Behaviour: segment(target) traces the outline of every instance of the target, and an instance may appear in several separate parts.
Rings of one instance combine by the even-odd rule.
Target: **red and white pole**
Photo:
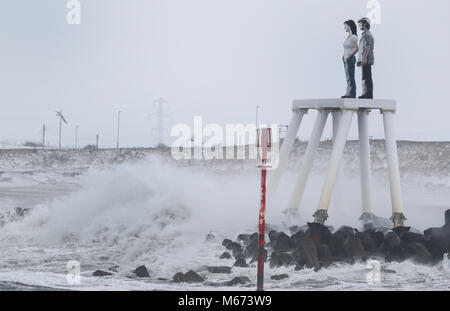
[[[261,197],[259,219],[259,226],[258,249],[258,259],[257,282],[257,291],[263,291],[264,287],[264,273],[265,251],[265,222],[266,200],[266,182],[267,170],[268,166],[266,165],[268,159],[267,154],[268,150],[271,146],[271,128],[263,128],[258,130],[257,135],[257,147],[261,148],[262,152],[261,160],[262,162],[260,166],[261,170]]]

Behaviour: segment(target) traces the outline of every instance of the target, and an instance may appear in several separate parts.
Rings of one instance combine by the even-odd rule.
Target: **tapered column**
[[[342,162],[339,169],[338,175],[336,181],[335,189],[332,197],[332,201],[331,206],[338,208],[342,207],[343,197],[343,186],[342,182],[344,167],[344,163]],[[342,110],[337,110],[332,112],[333,128],[332,130],[333,134],[333,138],[332,140],[334,146],[336,139],[339,126],[340,119],[342,115]]]
[[[393,222],[395,227],[403,226],[406,219],[403,213],[403,205],[399,166],[397,146],[396,141],[394,127],[394,111],[383,111],[383,115],[385,136],[386,148],[388,160],[389,177],[390,181],[391,199],[393,215],[392,215],[391,219]]]
[[[341,118],[338,131],[332,152],[325,183],[322,192],[317,211],[313,215],[315,223],[319,223],[324,224],[324,223],[328,217],[328,209],[332,195],[339,169],[342,160],[344,148],[350,127],[354,111],[352,110],[344,110],[343,114]]]
[[[289,203],[289,210],[294,210],[298,208],[302,199],[306,185],[313,163],[314,158],[321,139],[329,112],[325,110],[319,110],[317,116],[314,126],[302,163],[297,180],[295,185],[294,190]]]
[[[297,135],[298,130],[302,121],[303,117],[307,112],[307,109],[300,109],[298,110],[294,110],[292,116],[288,129],[286,136],[283,141],[280,151],[278,166],[275,170],[271,171],[271,175],[269,181],[268,188],[269,192],[275,192],[279,184],[280,179],[288,163],[290,154]]]
[[[371,169],[370,156],[370,145],[368,127],[368,118],[370,111],[369,109],[360,109],[358,112],[358,121],[359,143],[360,164],[361,186],[362,211],[362,215],[360,219],[365,223],[371,223],[373,218],[372,203]]]

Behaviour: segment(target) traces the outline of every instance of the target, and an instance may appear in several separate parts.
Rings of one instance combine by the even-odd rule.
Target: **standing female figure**
[[[347,91],[345,95],[340,98],[356,98],[356,92],[355,71],[356,59],[355,55],[357,54],[359,50],[358,43],[357,28],[356,24],[353,20],[349,20],[344,23],[344,30],[349,34],[343,44],[344,48],[344,52],[343,59],[346,76],[347,82]]]

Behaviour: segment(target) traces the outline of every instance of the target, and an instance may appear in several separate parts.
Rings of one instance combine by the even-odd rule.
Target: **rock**
[[[354,236],[356,234],[356,230],[353,228],[349,226],[342,226],[336,231],[343,233],[345,237]]]
[[[319,265],[319,261],[316,247],[313,241],[309,237],[304,234],[297,233],[295,239],[297,248],[293,255],[298,264],[302,265],[306,265],[308,267],[316,267]]]
[[[254,241],[257,243],[258,237],[258,233],[254,232],[256,233],[250,234],[239,234],[237,238],[237,240],[241,242],[245,245],[248,245]]]
[[[27,208],[16,207],[15,210],[16,215],[20,217],[22,217],[29,212],[29,210],[31,209]]]
[[[344,248],[344,245],[346,238],[343,232],[337,231],[339,232],[334,233],[332,238],[331,238],[329,246],[332,256],[337,258],[340,259],[346,258],[348,257],[347,253]]]
[[[367,256],[367,252],[365,250],[359,237],[354,235],[352,236],[348,236],[345,241],[344,244],[344,248],[348,256],[355,258],[363,258]]]
[[[425,245],[426,243],[426,239],[424,235],[411,232],[404,232],[400,235],[401,243],[408,244],[412,242],[417,242]]]
[[[276,230],[271,230],[268,234],[270,241],[271,242],[275,241],[278,237],[281,232],[275,231]]]
[[[381,269],[382,274],[383,273],[395,274],[396,272],[395,270],[391,270],[383,267]]]
[[[402,226],[394,228],[391,230],[394,231],[399,237],[405,232],[409,232],[411,228],[412,227],[407,227]]]
[[[232,258],[231,254],[227,253],[229,252],[224,252],[220,257],[220,259],[230,259]]]
[[[411,242],[407,244],[405,248],[408,256],[411,256],[411,258],[419,263],[426,264],[433,262],[433,258],[424,245],[418,242]]]
[[[137,277],[142,278],[150,278],[149,272],[148,271],[145,265],[140,265],[142,266],[137,267],[134,271]]]
[[[318,253],[318,257],[321,264],[322,265],[328,265],[332,263],[333,261],[332,255],[328,245],[319,245],[317,249]]]
[[[431,228],[424,231],[425,235],[428,241],[432,242],[437,249],[444,249],[448,251],[450,251],[450,210],[445,211],[445,225],[440,228]]]
[[[316,247],[322,244],[328,245],[333,235],[329,229],[329,228],[321,224],[315,223],[309,223],[308,221],[307,226],[308,224],[308,229],[306,233],[314,243]]]
[[[239,243],[235,242],[230,243],[232,244],[228,244],[228,246],[226,248],[232,251],[232,256],[236,258],[236,257],[241,255],[243,251],[242,247]]]
[[[252,257],[250,261],[250,263],[257,262],[258,260],[258,256],[257,251]],[[268,252],[266,248],[264,250],[264,260],[266,263],[268,256]]]
[[[249,266],[246,262],[244,258],[240,257],[242,258],[237,258],[237,259],[234,264],[233,266],[238,267],[249,267]]]
[[[228,246],[232,244],[233,242],[232,240],[228,239],[224,239],[222,243],[222,247],[223,246],[228,249]]]
[[[425,243],[424,244],[427,249],[430,253],[435,261],[439,261],[443,259],[444,254],[449,252],[449,249],[437,241],[433,238],[427,238]]]
[[[202,282],[205,280],[202,277],[195,272],[191,270],[184,275],[185,282],[192,282],[190,283],[197,282]]]
[[[355,235],[361,240],[361,242],[365,251],[369,253],[374,253],[377,249],[378,248],[375,242],[372,238],[372,236],[369,232],[365,231],[366,232],[359,232]]]
[[[273,268],[284,266],[289,266],[294,260],[291,255],[290,255],[286,253],[279,253],[275,251],[273,252],[272,252],[270,260],[270,267]]]
[[[390,231],[392,232],[387,232],[384,237],[384,245],[389,249],[394,249],[400,246],[401,240],[399,236],[394,232]]]
[[[231,274],[231,269],[233,268],[226,266],[208,266],[207,268],[208,272],[218,274]]]
[[[411,227],[410,231],[408,232],[410,232],[423,235],[423,232],[417,229]]]
[[[441,228],[429,228],[424,231],[424,235],[426,238],[430,238],[430,237],[439,235],[439,234],[441,230]]]
[[[121,266],[116,265],[114,266],[113,266],[109,268],[108,267],[108,271],[111,271],[117,273],[118,272],[118,268]]]
[[[100,277],[113,275],[113,273],[100,270],[95,270],[97,271],[94,271],[92,275],[95,276]]]
[[[200,283],[204,282],[204,279],[194,271],[191,270],[184,274],[181,272],[176,273],[173,277],[173,281],[176,283],[183,283],[181,282],[190,283]]]
[[[258,251],[258,239],[254,239],[246,246],[244,247],[243,252],[244,257],[249,258],[253,258],[257,257]]]
[[[290,242],[290,238],[286,233],[282,232],[271,231],[269,234],[270,242],[273,249],[279,252],[285,252],[290,251],[294,249]]]
[[[210,233],[209,232],[206,236],[205,240],[208,241],[214,241],[215,239],[215,238],[214,234]]]
[[[371,238],[375,244],[376,248],[380,247],[381,245],[384,241],[384,234],[381,230],[375,229],[371,229],[364,231],[365,234],[369,234]],[[364,246],[364,242],[362,239],[363,244]]]
[[[180,272],[179,272],[175,274],[172,279],[175,283],[179,283],[184,282],[184,273]]]
[[[308,225],[300,226],[294,225],[296,226],[293,226],[289,227],[290,234],[292,235],[297,233],[301,231],[301,232],[306,233],[306,232],[308,229]]]
[[[393,231],[389,231],[385,234],[383,243],[380,247],[380,251],[384,254],[387,261],[398,260],[400,260],[402,256],[401,255],[401,247],[400,249],[401,240],[399,236],[394,232]]]
[[[271,268],[275,268],[283,266],[283,263],[280,256],[279,255],[276,251],[273,251],[270,257],[270,266]]]
[[[242,276],[240,277],[236,277],[229,281],[224,283],[227,286],[242,285],[246,285],[244,284],[250,283],[250,279],[248,277]]]
[[[307,238],[309,238],[305,232],[301,231],[298,232],[294,234],[290,237],[290,243],[294,249],[297,249],[301,242],[302,241]]]
[[[302,265],[298,264],[296,265],[294,270],[297,271],[305,269],[304,268],[304,266]]]
[[[280,226],[266,223],[265,230],[265,232],[277,231],[279,232],[281,231],[281,227]]]
[[[271,276],[271,279],[276,280],[280,280],[288,278],[290,276],[287,274],[282,274],[280,275],[275,275]]]

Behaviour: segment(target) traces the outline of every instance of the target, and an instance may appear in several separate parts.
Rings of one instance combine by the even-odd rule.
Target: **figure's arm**
[[[364,56],[363,54],[362,65],[365,66],[367,65],[368,56],[372,48],[372,46],[371,45],[367,45],[365,51]]]
[[[354,44],[355,48],[351,54],[349,55],[348,59],[352,58],[355,55],[359,52],[359,48],[358,43],[357,41],[354,41]]]

